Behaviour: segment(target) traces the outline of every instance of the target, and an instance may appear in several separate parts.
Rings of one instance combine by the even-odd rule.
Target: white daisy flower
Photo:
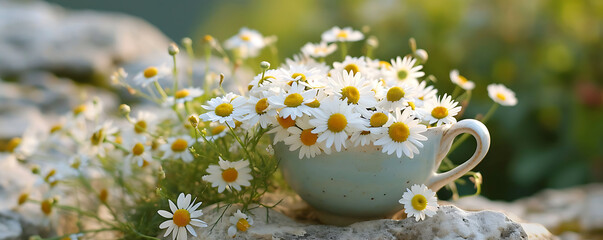
[[[424,105],[421,109],[423,118],[426,121],[430,124],[436,123],[436,126],[439,126],[443,124],[452,124],[457,122],[456,118],[454,118],[461,110],[461,106],[457,106],[458,102],[452,100],[452,96],[445,94],[441,98],[433,99],[424,103]]]
[[[239,210],[238,210],[230,217],[229,221],[230,221],[232,225],[228,229],[228,235],[234,238],[236,235],[238,231],[245,232],[253,225],[253,219],[245,214],[244,214]]]
[[[182,103],[191,101],[194,99],[203,95],[203,90],[199,88],[185,88],[175,92],[173,96],[168,97],[167,101],[173,102],[173,104],[182,104]]]
[[[330,99],[322,102],[320,107],[313,112],[315,119],[310,119],[310,124],[316,127],[312,132],[319,134],[317,141],[320,142],[325,142],[325,146],[328,148],[334,146],[337,152],[341,151],[342,147],[345,148],[348,137],[356,131],[362,131],[366,129],[365,119],[361,118],[360,113],[354,112],[352,106],[350,106],[345,102],[334,99]]]
[[[371,108],[378,104],[375,98],[375,92],[372,91],[372,87],[364,77],[363,77],[361,73],[354,74],[352,71],[348,72],[343,70],[340,72],[336,73],[328,79],[328,88],[334,96],[352,106],[358,113],[365,113],[367,108]]]
[[[243,120],[244,123],[250,126],[253,126],[259,122],[260,126],[263,128],[267,128],[272,123],[274,118],[277,114],[276,110],[270,105],[267,98],[263,98],[249,97],[249,99],[246,106],[248,114],[246,116]]]
[[[366,115],[368,120],[369,118],[369,125],[367,130],[362,131],[358,131],[353,134],[350,139],[354,146],[364,146],[369,145],[373,143],[377,140],[384,134],[387,129],[382,126],[386,125],[388,122],[392,122],[394,118],[389,111],[384,110],[379,108],[375,111],[373,111]]]
[[[233,49],[238,52],[241,58],[254,57],[258,55],[260,50],[266,46],[266,43],[264,38],[258,31],[250,29],[244,27],[240,29],[238,34],[226,40],[225,45],[224,45],[226,49]]]
[[[364,36],[360,31],[354,30],[350,27],[346,27],[342,29],[336,26],[326,31],[321,35],[322,41],[329,43],[334,42],[355,42],[364,39]]]
[[[337,48],[336,44],[327,44],[326,42],[322,42],[317,44],[309,43],[305,44],[301,49],[301,52],[306,55],[317,58],[320,58],[325,57],[333,53]]]
[[[415,88],[408,84],[399,84],[396,86],[394,86],[388,89],[386,93],[384,98],[379,102],[378,106],[384,109],[393,111],[401,109],[406,105],[408,101],[412,101],[415,94]]]
[[[474,89],[475,85],[475,83],[466,79],[464,76],[460,75],[459,74],[458,70],[455,69],[450,72],[450,78],[453,83],[459,86],[465,90],[469,90],[467,91]]]
[[[136,85],[141,85],[139,86],[145,87],[149,84],[152,83],[157,80],[163,78],[172,74],[171,69],[165,65],[158,66],[160,67],[151,66],[134,76],[133,80]]]
[[[73,108],[69,118],[76,121],[85,120],[93,120],[98,118],[103,109],[103,103],[98,99],[93,99],[95,100],[88,101]],[[74,122],[68,121],[65,125],[66,128],[70,128],[73,127]]]
[[[133,142],[125,145],[126,148],[130,150],[129,154],[125,158],[128,163],[136,163],[139,167],[143,167],[146,164],[152,160],[151,150],[151,146],[145,145],[144,143],[140,142]]]
[[[437,198],[435,192],[429,189],[424,185],[419,185],[421,186],[415,184],[403,194],[402,198],[399,201],[399,203],[404,205],[404,210],[408,217],[413,217],[414,215],[416,221],[424,220],[426,216],[431,217],[437,213],[438,207]]]
[[[229,130],[227,126],[226,125],[218,124],[214,122],[211,122],[210,125],[210,129],[208,133],[209,134],[211,135],[206,136],[206,138],[209,141],[214,141],[223,137],[227,134]]]
[[[296,125],[296,120],[294,120],[290,117],[286,117],[286,118],[278,116],[276,116],[273,125],[276,126],[266,133],[273,134],[274,134],[274,144],[275,144],[281,141],[285,141],[283,140],[290,135],[290,134],[287,129]]]
[[[159,149],[165,152],[161,159],[181,159],[185,162],[192,162],[194,158],[192,154],[189,149],[195,142],[191,137],[187,135],[182,136],[169,138],[166,144],[161,145]]]
[[[310,67],[306,65],[300,64],[294,64],[292,65],[288,65],[288,68],[281,69],[281,73],[278,77],[285,83],[291,86],[293,82],[310,87],[318,87],[317,83],[321,83],[317,80],[324,77],[318,69]]]
[[[502,84],[490,84],[487,88],[489,97],[494,101],[504,106],[513,106],[517,104],[517,99],[514,92],[511,90],[507,88]]]
[[[193,227],[208,227],[207,223],[199,219],[203,214],[201,209],[197,210],[203,202],[194,203],[196,199],[192,200],[191,194],[184,195],[184,193],[180,193],[177,200],[177,204],[174,204],[170,199],[169,202],[170,212],[163,210],[158,210],[158,214],[170,220],[163,221],[159,226],[160,229],[167,229],[163,237],[166,237],[172,233],[172,239],[181,240],[186,240],[189,233],[197,238],[197,234]]]
[[[311,108],[305,104],[312,101],[317,94],[317,90],[315,89],[305,91],[305,86],[297,83],[298,82],[293,82],[290,90],[286,93],[276,95],[268,98],[269,103],[277,108],[282,108],[279,112],[279,116],[286,118],[289,117],[294,120],[298,117],[300,117],[307,113],[309,116]]]
[[[415,89],[415,100],[413,101],[416,107],[422,107],[424,104],[424,102],[436,98],[437,90],[432,86],[427,86],[427,82],[426,81],[422,81]]]
[[[270,91],[275,93],[279,93],[278,87],[274,90],[271,90],[276,86],[281,85],[277,83],[277,76],[280,76],[282,70],[278,69],[265,70],[264,74],[261,73],[255,76],[252,81],[248,85],[248,90],[250,95],[256,97],[260,97],[259,95],[266,91]]]
[[[207,102],[207,105],[201,105],[205,109],[209,111],[198,116],[205,121],[210,121],[214,122],[225,123],[232,127],[236,126],[235,125],[235,120],[240,121],[243,119],[243,114],[242,107],[247,101],[244,97],[240,96],[233,93],[229,93],[222,97],[217,97],[212,99]]]
[[[407,56],[403,58],[398,57],[391,60],[391,66],[392,64],[391,70],[387,70],[383,73],[391,79],[396,80],[392,82],[404,82],[411,85],[415,86],[419,84],[418,78],[425,76],[424,72],[419,71],[424,67],[422,65],[414,66],[417,60],[411,57]]]
[[[369,70],[372,70],[368,67],[366,59],[365,60],[364,56],[360,57],[354,57],[346,56],[343,62],[334,62],[333,65],[333,69],[329,72],[331,72],[331,75],[338,74],[339,74],[344,70],[347,72],[351,72],[354,74],[361,72],[365,77],[370,75],[369,74]]]
[[[312,158],[319,154],[324,150],[328,154],[330,154],[330,148],[326,148],[323,143],[317,143],[318,135],[319,134],[311,132],[315,129],[313,127],[302,129],[295,127],[291,127],[286,130],[292,135],[284,139],[285,144],[289,145],[289,150],[292,151],[299,149],[299,158],[301,159],[305,157],[308,158]]]
[[[34,128],[27,128],[22,137],[17,137],[10,139],[6,146],[6,150],[12,155],[18,158],[18,159],[22,159],[32,155],[37,149],[39,145],[39,136]]]
[[[108,121],[96,127],[94,131],[91,133],[86,145],[87,152],[91,155],[97,155],[101,157],[105,157],[107,152],[106,149],[108,146],[114,146],[109,143],[106,143],[105,140],[117,133],[118,129],[117,127],[113,126],[112,122]]]
[[[131,133],[135,134],[132,137],[139,141],[146,141],[146,137],[148,133],[154,133],[158,119],[157,115],[151,112],[147,111],[138,111],[136,117],[131,119],[133,126]]]
[[[386,134],[383,134],[381,138],[375,141],[374,145],[379,145],[383,146],[382,152],[389,154],[396,152],[398,158],[402,157],[403,152],[408,158],[413,158],[414,154],[418,154],[419,152],[418,148],[422,148],[423,144],[419,141],[426,141],[428,138],[421,134],[427,130],[426,126],[419,123],[419,120],[413,119],[408,110],[404,110],[401,114],[399,110],[395,112],[395,118],[384,125],[387,130]]]
[[[219,157],[218,165],[211,165],[206,169],[209,174],[202,177],[203,180],[212,183],[212,187],[218,187],[218,192],[221,193],[226,189],[230,189],[233,188],[240,192],[242,186],[250,186],[250,182],[253,178],[250,173],[251,171],[248,160],[243,160],[235,162],[226,161]]]

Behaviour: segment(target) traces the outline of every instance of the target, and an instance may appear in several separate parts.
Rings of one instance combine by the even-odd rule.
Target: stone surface
[[[153,26],[138,18],[122,14],[91,11],[70,11],[42,1],[0,1],[0,58],[0,76],[19,75],[33,70],[50,72],[69,77],[87,79],[99,74],[106,76],[120,63],[136,61],[167,55],[166,50],[170,40]]]
[[[534,239],[552,239],[553,237],[547,230],[538,225],[525,225],[512,221],[500,212],[489,211],[467,212],[451,205],[441,206],[436,215],[423,221],[417,222],[413,219],[394,220],[386,219],[360,222],[344,227],[321,225],[314,222],[298,222],[272,209],[258,208],[251,210],[254,221],[254,225],[246,232],[238,234],[235,239],[525,239],[529,236]],[[236,207],[217,209],[213,205],[204,209],[202,219],[208,222],[209,228],[197,228],[198,237],[192,239],[228,239],[227,230],[230,225],[228,218],[236,211]],[[527,230],[538,230],[537,234],[528,235]],[[216,226],[211,230],[212,224],[217,222]],[[266,222],[267,212],[270,216]],[[223,213],[223,219],[218,220]]]

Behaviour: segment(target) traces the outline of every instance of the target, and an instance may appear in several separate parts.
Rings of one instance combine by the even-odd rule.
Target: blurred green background
[[[492,135],[492,144],[489,154],[476,169],[484,175],[483,195],[493,199],[511,200],[534,193],[544,188],[561,188],[603,180],[603,0],[501,0],[405,1],[383,0],[325,1],[316,0],[302,1],[259,0],[255,1],[171,1],[147,0],[109,1],[83,1],[51,0],[62,6],[75,9],[88,9],[123,12],[141,17],[157,27],[176,42],[187,36],[192,37],[198,46],[203,35],[210,34],[222,42],[244,26],[258,30],[265,35],[276,35],[279,39],[277,44],[281,60],[294,54],[307,42],[320,42],[320,33],[334,26],[351,26],[357,29],[368,27],[370,35],[378,37],[380,44],[375,53],[378,58],[385,59],[409,53],[408,38],[415,37],[419,47],[428,51],[429,59],[424,69],[427,74],[433,74],[439,79],[436,85],[441,91],[451,93],[454,87],[448,78],[449,71],[455,68],[477,85],[465,116],[471,118],[487,111],[491,104],[485,88],[489,83],[502,83],[516,92],[520,103],[514,107],[501,107],[487,125]],[[450,156],[458,164],[473,152],[474,144],[469,141]]]

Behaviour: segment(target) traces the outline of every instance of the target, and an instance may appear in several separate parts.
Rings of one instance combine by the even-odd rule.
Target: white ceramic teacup
[[[431,128],[423,133],[429,140],[422,142],[425,146],[411,159],[403,155],[400,159],[394,154],[390,155],[381,152],[381,148],[376,146],[354,147],[328,155],[323,153],[313,158],[298,159],[298,151],[289,151],[286,145],[282,143],[275,145],[275,154],[280,161],[280,167],[285,179],[293,190],[297,192],[307,203],[318,210],[326,216],[339,217],[361,220],[365,219],[386,218],[401,210],[403,206],[398,202],[406,188],[410,188],[414,184],[424,184],[434,191],[436,191],[450,182],[460,177],[473,168],[485,157],[490,145],[490,136],[488,130],[481,122],[471,119],[460,121],[454,124]],[[436,173],[441,162],[448,152],[455,137],[463,133],[470,133],[477,139],[477,149],[469,160],[449,171],[442,173]]]

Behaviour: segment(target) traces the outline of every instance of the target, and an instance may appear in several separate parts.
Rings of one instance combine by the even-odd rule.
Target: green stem
[[[163,100],[165,100],[167,97],[167,95],[161,86],[158,82],[157,78],[155,81],[154,79],[154,85],[157,90],[160,94]]]
[[[340,48],[342,56],[342,61],[344,61],[348,53],[347,44],[346,42],[340,42]]]
[[[460,93],[462,89],[457,85],[455,85],[455,89],[453,90],[452,97],[453,99],[457,99],[456,98]]]
[[[177,62],[176,55],[174,55],[172,56],[173,62],[173,69],[172,71],[173,75],[173,79],[174,83],[172,93],[174,93],[175,94],[178,89],[178,79]]]

